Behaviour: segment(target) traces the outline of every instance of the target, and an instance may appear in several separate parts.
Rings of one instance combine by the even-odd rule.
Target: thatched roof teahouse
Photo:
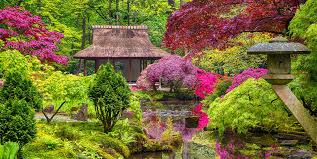
[[[84,74],[87,75],[86,60],[95,60],[95,71],[97,71],[100,65],[105,62],[111,62],[115,66],[116,70],[121,70],[128,81],[132,82],[136,81],[142,70],[146,68],[147,65],[161,58],[170,54],[156,47],[150,42],[148,34],[148,28],[145,26],[101,26],[97,25],[93,27],[93,42],[92,46],[80,51],[74,55],[74,58],[83,59],[84,61]]]

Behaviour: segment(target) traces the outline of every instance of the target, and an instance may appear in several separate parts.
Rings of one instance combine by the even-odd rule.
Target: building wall
[[[128,82],[129,80],[129,60],[127,59],[116,59],[118,60],[114,60],[114,65],[115,63],[114,67],[116,71],[121,71],[123,75],[126,79]],[[131,59],[131,78],[130,80],[135,83],[140,75],[140,71],[141,67],[140,60],[138,59]],[[99,63],[102,64],[107,62],[109,61],[107,60],[99,60]],[[111,59],[109,62],[111,63],[113,62]]]

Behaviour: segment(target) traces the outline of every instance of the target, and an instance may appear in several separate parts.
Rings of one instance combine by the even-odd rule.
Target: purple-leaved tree
[[[40,60],[45,61],[51,62],[55,62],[66,65],[68,62],[68,58],[65,56],[54,54],[58,49],[57,45],[63,37],[62,33],[47,30],[46,26],[40,17],[32,15],[30,12],[21,7],[7,7],[7,8],[0,10],[0,43],[4,43],[0,50],[15,49],[26,55],[38,56]]]

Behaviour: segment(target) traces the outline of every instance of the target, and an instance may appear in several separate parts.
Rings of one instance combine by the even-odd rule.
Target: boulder
[[[75,120],[82,121],[87,121],[88,119],[88,105],[87,104],[83,104],[78,112],[75,116]]]
[[[54,105],[50,105],[46,107],[43,109],[43,112],[48,113],[50,114],[54,112]]]

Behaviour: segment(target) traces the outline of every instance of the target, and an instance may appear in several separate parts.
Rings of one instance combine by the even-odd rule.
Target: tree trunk
[[[112,0],[109,0],[108,7],[109,5],[109,15],[110,19],[111,19],[113,15],[111,14],[113,14],[112,11]]]
[[[82,40],[81,49],[83,50],[85,48],[86,36],[86,15],[83,15],[82,24]]]
[[[127,0],[127,14],[128,26],[130,26],[130,0]]]
[[[116,0],[116,25],[119,25],[119,0]]]

